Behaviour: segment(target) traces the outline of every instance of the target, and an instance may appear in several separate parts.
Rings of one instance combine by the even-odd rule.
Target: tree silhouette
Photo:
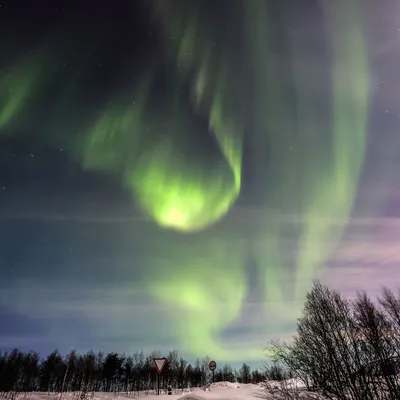
[[[59,394],[58,400],[62,400],[63,393],[70,392],[81,393],[73,400],[84,399],[88,393],[103,391],[116,393],[121,392],[131,393],[139,391],[155,390],[157,374],[153,358],[162,356],[158,350],[146,355],[138,352],[132,355],[128,355],[111,352],[105,355],[101,352],[96,353],[89,351],[84,354],[79,354],[76,350],[72,350],[63,357],[57,350],[52,352],[42,359],[34,352],[24,353],[16,349],[10,352],[0,353],[0,393],[8,392],[13,393],[38,391],[43,392],[54,392]],[[169,387],[179,390],[195,387],[203,387],[211,383],[211,375],[208,365],[210,358],[206,357],[199,359],[192,365],[180,356],[177,350],[168,352],[166,366],[161,377],[161,389],[165,390]],[[265,380],[265,375],[256,370],[252,372],[247,365],[243,364],[241,371],[237,373],[228,365],[223,365],[215,370],[215,381],[236,381],[257,383]]]
[[[288,344],[277,341],[272,343],[273,358],[283,369],[282,374],[292,374],[303,382],[308,389],[318,392],[328,398],[361,400],[400,399],[400,383],[397,378],[400,356],[399,352],[400,336],[399,324],[400,308],[400,291],[397,296],[385,288],[382,296],[376,305],[365,293],[358,293],[356,299],[351,301],[346,299],[337,292],[316,282],[307,296],[302,315],[298,321],[297,332],[292,343]]]

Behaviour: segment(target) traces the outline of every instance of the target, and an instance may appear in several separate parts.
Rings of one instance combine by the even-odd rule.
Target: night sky
[[[0,3],[0,245],[0,351],[16,347],[45,354],[56,348],[62,352],[96,350],[126,352],[178,349],[187,359],[208,355],[220,362],[257,362],[264,359],[263,349],[271,338],[290,339],[306,292],[316,278],[349,296],[363,288],[374,298],[382,286],[397,287],[400,281],[400,172],[400,4],[394,0],[281,1],[247,0],[129,0],[85,2],[11,0]]]

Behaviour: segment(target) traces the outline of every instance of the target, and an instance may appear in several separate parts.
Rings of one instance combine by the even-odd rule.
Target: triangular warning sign
[[[156,367],[158,373],[161,373],[166,365],[167,360],[164,356],[164,358],[153,358],[153,361]]]

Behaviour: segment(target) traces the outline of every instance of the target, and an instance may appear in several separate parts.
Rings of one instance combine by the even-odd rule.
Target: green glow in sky
[[[328,1],[324,2],[326,17],[329,28],[330,40],[332,51],[332,123],[330,129],[332,133],[332,142],[330,146],[330,167],[326,170],[310,170],[310,175],[314,177],[310,189],[311,197],[307,204],[306,215],[307,223],[303,235],[297,263],[297,269],[298,279],[308,280],[312,278],[314,269],[323,263],[343,231],[352,210],[358,184],[358,180],[365,154],[368,118],[369,96],[369,76],[367,54],[356,1],[350,1],[341,0],[334,5]],[[304,110],[304,115],[308,115],[305,120],[304,129],[307,129],[306,121],[311,119],[312,110]],[[325,222],[327,218],[336,223],[330,225]]]
[[[160,264],[160,272],[158,276],[148,277],[152,280],[151,289],[155,296],[161,300],[176,307],[181,317],[179,329],[183,329],[181,333],[184,338],[184,345],[187,350],[195,351],[206,348],[215,355],[220,351],[217,340],[222,326],[225,326],[233,321],[239,316],[246,293],[246,284],[242,266],[243,260],[242,243],[237,243],[236,251],[232,252],[232,248],[224,238],[217,239],[214,235],[213,239],[193,238],[178,256],[173,255],[170,259],[166,259],[164,265]],[[228,275],[225,265],[230,266]]]
[[[0,131],[20,116],[24,109],[34,97],[40,85],[43,75],[43,57],[34,57],[30,55],[4,71],[1,71],[0,80]]]
[[[148,216],[162,227],[188,232],[204,228],[217,221],[227,212],[239,193],[241,174],[241,133],[232,121],[226,117],[220,102],[221,93],[216,94],[211,105],[209,121],[209,132],[214,135],[222,158],[213,166],[212,171],[194,154],[188,154],[188,145],[194,126],[189,123],[188,118],[174,104],[165,112],[160,112],[154,115],[148,110],[149,105],[146,101],[147,88],[143,88],[135,95],[136,100],[125,106],[108,108],[90,131],[83,154],[83,163],[88,168],[102,169],[119,173],[123,178],[124,185],[132,190],[133,196]]]
[[[345,227],[353,206],[360,170],[364,159],[368,113],[369,89],[368,64],[359,12],[356,1],[345,1],[335,5],[326,2],[326,23],[329,27],[326,42],[331,63],[332,75],[326,75],[326,89],[331,91],[331,99],[325,106],[327,111],[320,110],[321,89],[312,85],[316,73],[321,75],[317,82],[323,82],[323,71],[312,70],[314,59],[307,60],[307,55],[301,53],[302,43],[292,43],[292,55],[296,94],[297,121],[292,122],[289,97],[282,88],[281,64],[269,46],[268,39],[274,27],[263,2],[242,2],[246,17],[245,23],[248,34],[249,61],[254,67],[254,122],[258,138],[254,140],[254,156],[259,157],[261,166],[269,145],[273,150],[269,167],[265,179],[265,209],[275,211],[275,216],[266,213],[265,226],[258,228],[257,239],[253,245],[254,254],[264,286],[265,305],[275,302],[280,310],[294,318],[296,313],[290,307],[294,300],[299,305],[318,268],[322,266]],[[213,349],[212,356],[227,357],[235,351],[222,344],[218,345],[218,332],[223,331],[240,313],[242,296],[231,313],[226,313],[225,307],[231,301],[232,285],[240,285],[240,271],[246,267],[223,258],[217,267],[216,282],[222,282],[217,289],[228,297],[221,303],[207,303],[210,287],[214,288],[209,269],[216,262],[212,259],[199,266],[193,275],[172,274],[162,284],[150,283],[156,295],[160,293],[163,300],[186,309],[191,316],[188,329],[186,319],[180,327],[183,340],[197,355]],[[173,37],[182,37],[178,60],[186,53],[194,60],[199,54],[199,41],[208,34],[197,25],[187,26],[197,21],[191,9],[190,17],[172,25],[170,13],[177,12],[165,6],[165,20]],[[287,210],[291,210],[295,218],[301,219],[297,252],[295,278],[292,284],[285,259],[285,252],[278,247],[288,233],[285,223]],[[196,99],[206,95],[207,67],[198,60],[197,80],[195,88]],[[234,130],[221,123],[221,142],[228,143],[235,140]],[[210,50],[206,46],[201,56],[208,61]],[[250,358],[257,351],[249,346],[246,355]],[[217,103],[220,107],[228,98],[220,96]],[[222,247],[213,251],[214,258],[222,251]],[[189,69],[190,63],[186,60],[185,67]],[[268,144],[264,135],[268,131]],[[243,293],[237,287],[236,292]],[[177,31],[182,25],[182,32]],[[233,168],[237,163],[231,162]]]
[[[296,37],[285,37],[290,51],[291,66],[281,59],[272,45],[274,30],[284,30],[267,11],[267,1],[235,0],[236,13],[228,14],[224,23],[203,13],[202,2],[154,1],[154,11],[164,26],[165,46],[161,61],[170,65],[170,99],[157,108],[154,103],[158,59],[154,59],[152,68],[125,98],[113,98],[81,136],[77,134],[71,147],[85,168],[110,173],[131,192],[133,201],[160,230],[169,229],[187,244],[183,246],[164,245],[167,255],[155,256],[145,272],[144,285],[154,297],[174,307],[181,317],[176,323],[176,333],[185,348],[197,356],[207,353],[217,359],[259,358],[262,348],[248,344],[233,348],[223,343],[222,333],[241,316],[248,293],[246,256],[251,252],[264,292],[263,307],[275,301],[275,309],[292,321],[295,313],[291,304],[301,304],[305,292],[342,234],[352,211],[360,173],[365,155],[369,99],[369,67],[358,0],[323,1],[327,27],[326,50],[327,68],[320,67],[322,61],[312,58],[304,50],[309,44]],[[0,130],[15,121],[37,90],[44,69],[42,64],[24,62],[0,77]],[[223,231],[222,218],[227,218],[241,191],[243,140],[246,127],[252,134],[249,151],[255,164],[254,181],[258,183],[263,203],[259,209],[259,219],[245,229],[237,225],[234,233]],[[284,245],[287,235],[297,235],[297,248],[288,250]],[[212,156],[205,157],[204,148],[205,136],[213,150]],[[206,125],[195,148],[199,119]],[[289,263],[295,265],[294,275],[288,268]],[[293,79],[289,83],[287,78],[289,69]],[[275,322],[265,317],[267,325]],[[287,259],[294,252],[294,260]],[[293,84],[293,94],[288,88]]]
[[[241,184],[243,111],[234,95],[236,77],[226,51],[220,51],[219,55],[211,49],[212,45],[207,40],[207,33],[198,21],[196,8],[188,7],[180,14],[168,14],[168,3],[156,2],[167,30],[178,39],[169,42],[168,56],[177,66],[169,78],[173,83],[175,92],[167,106],[155,111],[145,95],[152,92],[153,79],[150,75],[141,89],[133,95],[134,100],[122,109],[108,108],[92,129],[84,158],[85,166],[97,164],[100,168],[124,160],[122,175],[125,186],[131,189],[136,201],[150,218],[163,228],[170,228],[184,232],[193,232],[207,227],[220,220],[228,211],[239,195]],[[220,161],[208,165],[195,154],[198,150],[193,150],[196,126],[190,123],[189,119],[200,115],[208,121],[208,131],[204,129],[203,136],[212,136],[220,154]],[[191,104],[191,116],[180,104],[180,93],[184,84],[191,88],[184,101]],[[104,147],[99,155],[99,145]],[[192,145],[187,145],[188,139]]]

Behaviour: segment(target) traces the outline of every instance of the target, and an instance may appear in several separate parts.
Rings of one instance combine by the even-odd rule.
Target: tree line
[[[338,292],[330,289],[316,281],[313,287],[307,296],[302,314],[298,321],[296,334],[290,343],[283,343],[277,340],[273,342],[268,350],[275,364],[274,371],[282,380],[281,388],[286,398],[299,398],[298,389],[289,390],[286,378],[290,375],[301,381],[307,389],[327,399],[375,400],[384,399],[393,400],[400,399],[400,290],[396,292],[384,288],[379,298],[375,302],[364,292],[359,292],[354,299],[347,299]]]
[[[160,352],[155,351],[146,356],[142,352],[131,355],[120,354],[112,352],[107,354],[90,351],[84,354],[79,354],[75,349],[63,357],[58,351],[54,351],[42,360],[36,352],[25,353],[16,349],[10,352],[0,353],[0,392],[4,393],[35,392],[79,392],[83,395],[96,392],[124,392],[131,393],[154,390],[156,384],[157,374],[153,359],[161,356]],[[210,358],[199,359],[192,365],[182,358],[176,350],[168,353],[166,365],[161,376],[160,385],[162,389],[172,388],[176,390],[191,387],[203,387],[211,382],[212,376],[208,366]],[[214,373],[214,381],[224,381],[248,383],[252,382],[257,383],[265,379],[264,375],[257,370],[252,371],[246,363],[237,371],[226,364],[216,369]]]
[[[268,355],[274,364],[261,372],[243,364],[238,371],[227,365],[218,366],[214,375],[215,381],[226,381],[244,383],[266,382],[266,389],[278,398],[299,399],[305,394],[293,382],[300,381],[308,392],[312,392],[320,398],[336,400],[400,400],[400,289],[396,292],[384,288],[379,298],[374,302],[365,292],[360,292],[354,299],[348,299],[316,281],[307,296],[302,313],[298,320],[296,333],[289,343],[274,340],[268,350]],[[130,355],[89,351],[83,354],[73,351],[63,356],[56,350],[42,359],[35,352],[24,353],[16,349],[7,353],[0,353],[0,393],[28,393],[36,391],[61,393],[74,392],[83,398],[91,392],[125,392],[129,394],[155,389],[157,376],[153,359],[162,355],[156,351],[146,356],[142,352]],[[208,367],[211,358],[198,359],[193,365],[181,358],[176,350],[167,355],[167,364],[161,376],[161,389],[171,388],[179,390],[191,387],[206,387],[211,381],[211,372]]]

